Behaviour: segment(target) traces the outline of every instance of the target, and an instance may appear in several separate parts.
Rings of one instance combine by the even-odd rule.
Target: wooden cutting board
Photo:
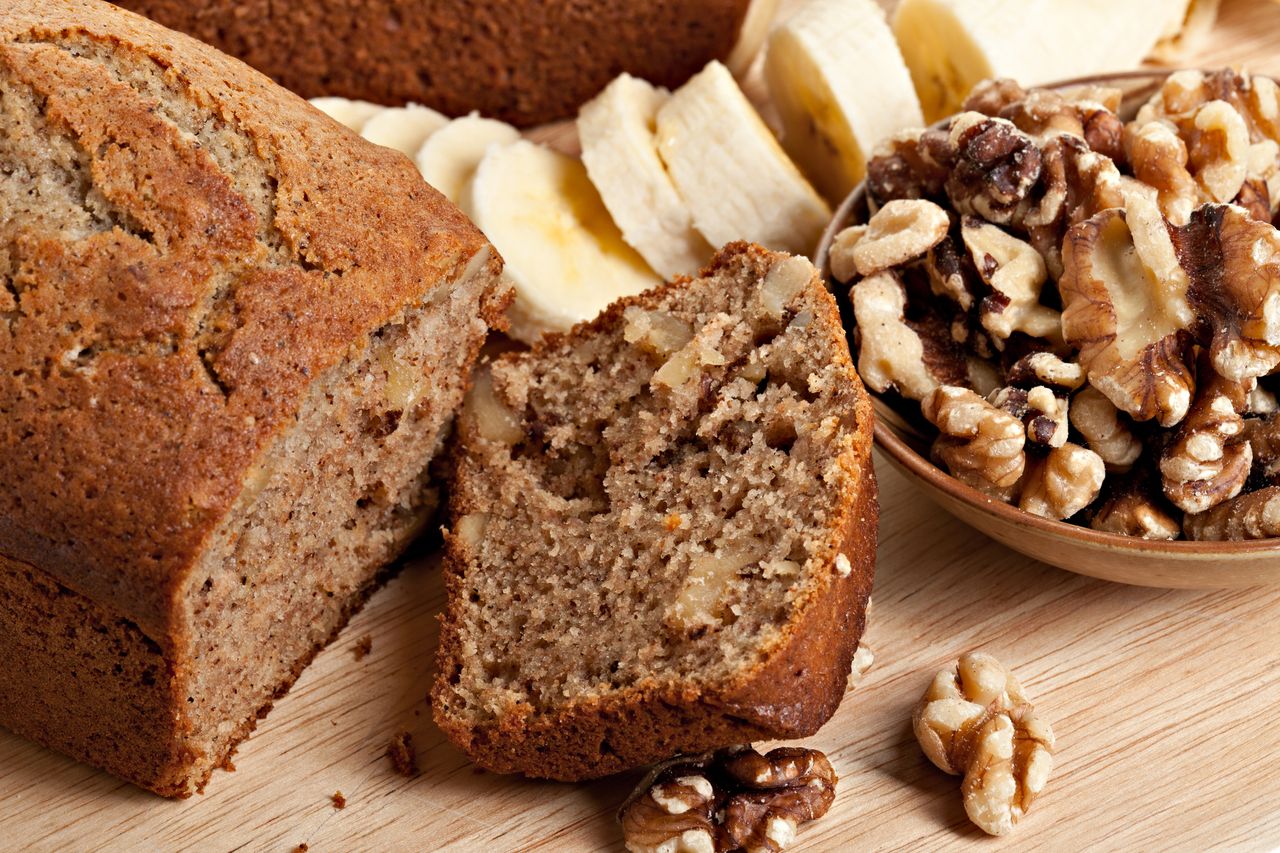
[[[1068,849],[1273,849],[1280,845],[1280,589],[1221,592],[1162,591],[1106,584],[1030,562],[961,525],[925,501],[897,474],[881,463],[882,521],[875,603],[867,639],[876,661],[827,726],[806,744],[827,751],[842,781],[829,816],[802,829],[797,850]],[[291,850],[304,842],[313,851],[436,849],[500,851],[622,850],[613,812],[636,780],[635,774],[581,786],[535,782],[483,773],[445,742],[431,722],[426,699],[443,590],[434,555],[413,559],[313,664],[237,754],[235,773],[216,772],[205,795],[169,803],[0,730],[0,849],[73,850]],[[986,839],[964,816],[957,780],[932,768],[913,741],[909,712],[935,671],[968,649],[984,649],[1013,667],[1058,738],[1057,766],[1046,792],[1012,838]],[[1232,64],[1280,75],[1280,5],[1258,0],[1226,0],[1222,23],[1194,66]],[[412,780],[394,774],[383,752],[391,736],[412,732],[422,771]],[[365,635],[372,639],[372,653],[357,662],[352,650]],[[556,130],[540,134],[570,148],[572,133]],[[339,790],[348,804],[337,811],[329,798]]]

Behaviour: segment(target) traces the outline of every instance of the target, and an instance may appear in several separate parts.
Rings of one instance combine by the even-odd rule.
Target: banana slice
[[[334,97],[318,97],[310,100],[311,104],[340,123],[352,130],[360,132],[364,124],[375,115],[385,109],[383,106],[365,101]]]
[[[660,282],[640,256],[624,242],[580,161],[525,140],[489,147],[462,195],[461,206],[501,253],[517,296],[509,311],[512,336],[531,344],[546,331],[566,331],[579,322],[590,319],[619,297],[640,293]]]
[[[1166,32],[1148,57],[1157,61],[1169,64],[1176,64],[1184,60],[1200,46],[1209,34],[1217,20],[1221,0],[1190,0],[1182,20],[1173,20],[1171,29]]]
[[[666,277],[695,273],[710,257],[712,248],[693,226],[692,214],[675,187],[658,154],[653,128],[657,112],[670,93],[625,73],[614,80],[596,98],[582,107],[577,122],[583,161],[591,179],[626,240],[660,274]]]
[[[382,109],[366,121],[360,129],[361,136],[374,143],[400,151],[413,158],[429,136],[446,125],[449,119],[441,113],[426,107],[411,104],[407,106]]]
[[[465,187],[491,146],[512,143],[520,138],[519,130],[501,121],[481,117],[473,113],[467,116],[455,119],[430,135],[417,152],[415,162],[426,181],[455,203],[459,202]]]
[[[738,38],[732,51],[725,60],[725,64],[734,75],[739,78],[745,77],[750,70],[769,32],[770,27],[778,11],[780,0],[751,0],[739,31]]]
[[[1121,11],[1113,0],[901,0],[892,24],[914,82],[926,119],[932,122],[956,111],[973,86],[985,77],[1011,77],[1026,86],[1099,72],[1128,69],[1137,66],[1163,36],[1182,30],[1190,0],[1126,0]]]
[[[811,0],[772,32],[764,62],[769,92],[782,120],[782,145],[829,202],[838,203],[863,179],[866,162],[878,141],[902,130],[923,125],[923,118],[910,75],[880,5],[873,0]]]
[[[659,152],[676,187],[691,211],[696,229],[715,247],[739,239],[798,254],[810,254],[830,216],[830,209],[788,157],[722,63],[712,62],[672,95],[658,111],[656,129]]]

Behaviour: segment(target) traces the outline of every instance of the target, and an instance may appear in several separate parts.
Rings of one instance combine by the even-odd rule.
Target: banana
[[[427,138],[448,123],[448,118],[435,110],[412,104],[407,106],[381,109],[364,123],[359,132],[366,140],[400,151],[413,158]]]
[[[1187,17],[1189,0],[1085,0],[901,0],[892,25],[914,81],[926,119],[932,122],[956,111],[974,84],[989,76],[1012,77],[1025,86],[1105,71],[1125,70],[1137,66],[1163,36],[1180,30]]]
[[[531,344],[546,331],[566,331],[578,322],[589,320],[617,298],[641,292],[659,283],[658,277],[623,240],[580,161],[525,140],[490,146],[462,194],[460,205],[503,256],[516,296],[508,314],[513,337]]]
[[[782,129],[781,141],[786,150],[830,203],[839,203],[863,178],[867,161],[877,142],[905,129],[923,125],[923,117],[909,73],[880,5],[873,0],[810,0],[770,34],[764,68],[771,98],[779,113]]]
[[[724,61],[729,70],[738,78],[744,78],[752,67],[761,47],[769,33],[770,27],[778,11],[780,0],[751,0],[739,30],[738,38],[730,54]]]
[[[311,104],[350,129],[359,132],[367,121],[385,108],[383,106],[365,101],[334,97],[318,97],[310,100]]]
[[[677,191],[658,154],[653,128],[658,109],[670,97],[667,91],[624,73],[581,109],[577,122],[583,162],[591,179],[628,244],[635,248],[655,271],[666,277],[695,273],[711,256],[712,248],[694,228],[690,209]]]
[[[788,157],[724,65],[713,61],[672,95],[658,110],[656,125],[657,147],[676,188],[691,210],[695,226],[713,247],[740,239],[799,254],[809,254],[830,217],[830,209]]]
[[[1175,19],[1148,57],[1157,61],[1169,64],[1176,64],[1185,59],[1187,55],[1195,51],[1211,31],[1217,19],[1221,0],[1190,0],[1184,15],[1180,20]]]
[[[420,172],[428,182],[453,202],[458,203],[466,185],[492,145],[512,143],[520,138],[519,131],[504,122],[472,115],[454,119],[428,137],[417,152],[415,160]]]

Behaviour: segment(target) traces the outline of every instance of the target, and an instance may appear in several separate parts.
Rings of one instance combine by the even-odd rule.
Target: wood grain
[[[1140,589],[1093,581],[1028,561],[963,526],[925,501],[887,465],[880,464],[883,518],[875,603],[867,639],[877,660],[828,726],[806,743],[828,752],[842,781],[831,815],[803,829],[797,849],[914,850],[993,849],[1272,849],[1280,845],[1280,724],[1280,589],[1198,592]],[[69,850],[290,850],[304,842],[313,851],[436,849],[500,851],[621,850],[612,814],[636,776],[576,786],[500,777],[476,771],[433,727],[425,700],[442,591],[433,555],[413,559],[319,658],[235,756],[235,773],[216,772],[207,793],[182,802],[164,801],[0,731],[0,849]],[[910,733],[909,712],[935,670],[967,649],[987,649],[1014,668],[1059,739],[1057,768],[1043,797],[1012,838],[992,841],[968,824],[956,781],[931,767]],[[1190,64],[1245,64],[1258,71],[1280,73],[1280,6],[1255,0],[1228,0],[1214,43]],[[402,729],[413,733],[422,772],[411,780],[396,775],[383,753],[390,738]],[[372,653],[357,662],[352,650],[365,634],[372,638]],[[329,797],[340,789],[348,803],[335,811]],[[556,141],[572,148],[572,133],[559,129]]]

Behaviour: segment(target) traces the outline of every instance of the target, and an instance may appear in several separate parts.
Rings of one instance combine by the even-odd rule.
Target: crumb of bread
[[[371,636],[366,634],[357,640],[353,648],[353,655],[356,661],[359,661],[366,657],[372,650],[372,640]]]
[[[345,796],[343,795],[341,791],[336,791],[331,797],[332,803],[334,808],[340,810],[345,808],[347,803]]]
[[[307,843],[299,843],[294,849],[294,853],[307,853],[309,847]]]
[[[386,754],[390,761],[395,772],[402,776],[411,777],[417,774],[418,770],[416,759],[416,753],[410,732],[404,731],[392,738],[386,750]]]

